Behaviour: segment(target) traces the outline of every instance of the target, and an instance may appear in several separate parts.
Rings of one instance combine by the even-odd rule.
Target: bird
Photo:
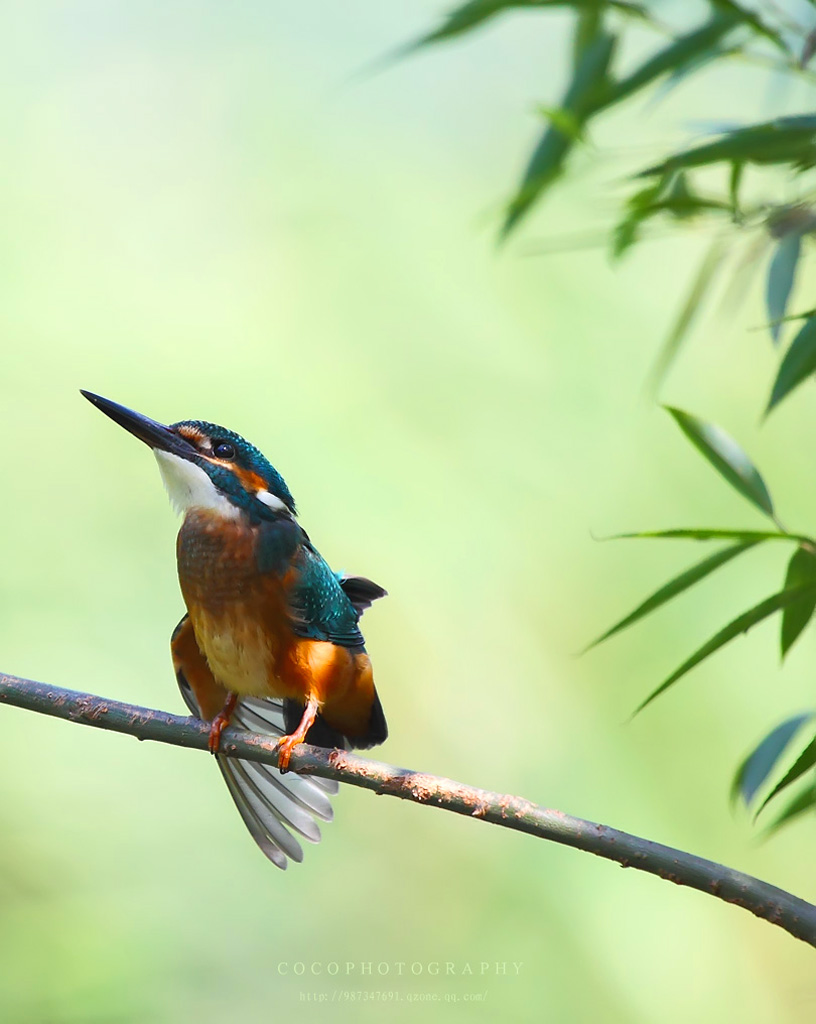
[[[281,869],[304,856],[296,835],[316,843],[321,838],[316,819],[330,821],[333,815],[330,798],[339,788],[333,781],[288,772],[293,749],[303,741],[327,748],[368,749],[385,741],[388,731],[359,621],[364,611],[387,592],[367,578],[332,571],[298,521],[295,501],[282,476],[256,447],[234,431],[203,420],[185,420],[166,425],[87,390],[80,393],[103,413],[152,449],[172,505],[183,517],[176,544],[178,576],[186,612],[171,635],[172,660],[181,696],[192,715],[210,723],[208,748],[215,755],[229,791],[249,831],[266,857]],[[230,723],[277,738],[278,767],[219,754],[222,731]]]

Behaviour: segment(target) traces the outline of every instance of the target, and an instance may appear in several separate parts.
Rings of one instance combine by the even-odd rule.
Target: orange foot
[[[278,756],[278,769],[283,775],[289,771],[289,764],[294,748],[305,740],[306,735],[314,722],[319,708],[319,703],[313,696],[307,703],[299,725],[293,733],[282,736],[276,745]]]
[[[289,763],[294,749],[298,744],[302,742],[302,738],[296,733],[281,737],[276,746],[278,754],[278,768],[282,775],[289,771]]]
[[[237,701],[237,694],[230,693],[222,709],[211,722],[208,740],[208,749],[213,754],[217,754],[220,747],[220,740],[223,730],[228,726]]]

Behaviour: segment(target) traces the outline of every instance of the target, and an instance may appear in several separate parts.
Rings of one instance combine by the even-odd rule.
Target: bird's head
[[[296,511],[294,500],[284,480],[258,449],[233,431],[205,421],[185,420],[166,426],[114,402],[83,390],[82,395],[113,420],[149,446],[153,451],[172,504],[182,513],[192,508],[208,509],[231,519],[245,513],[252,518],[266,519],[281,515],[294,515]]]

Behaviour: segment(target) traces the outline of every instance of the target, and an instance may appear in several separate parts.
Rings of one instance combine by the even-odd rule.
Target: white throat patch
[[[226,518],[239,518],[240,512],[215,486],[205,471],[198,465],[171,453],[158,449],[153,449],[163,481],[171,502],[176,511],[183,514],[192,508],[200,508],[212,510]]]

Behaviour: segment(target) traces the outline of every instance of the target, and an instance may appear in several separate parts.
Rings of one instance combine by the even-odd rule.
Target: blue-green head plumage
[[[200,420],[186,420],[170,425],[170,430],[190,443],[196,450],[199,457],[197,461],[220,491],[251,514],[259,514],[265,518],[272,511],[283,511],[278,502],[291,514],[297,513],[294,499],[280,473],[274,468],[260,450],[236,432],[216,424]]]

